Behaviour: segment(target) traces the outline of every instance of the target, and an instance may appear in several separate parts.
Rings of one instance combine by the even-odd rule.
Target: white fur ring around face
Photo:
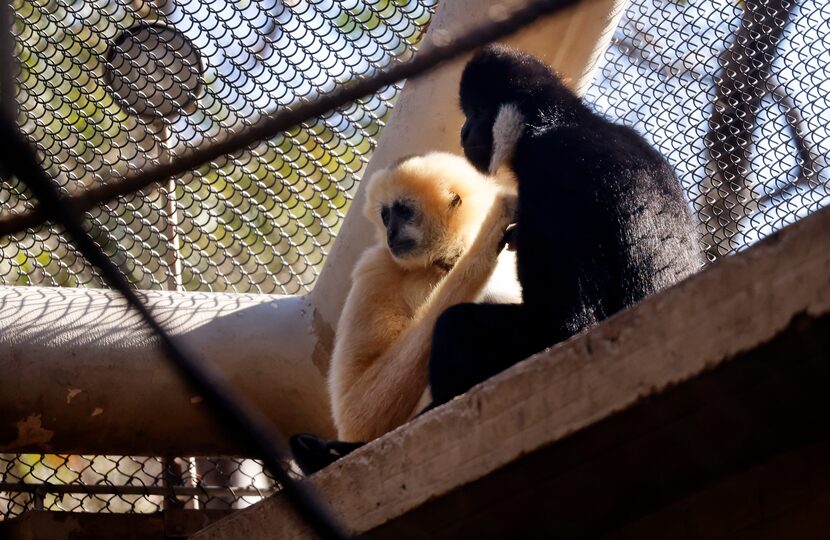
[[[510,103],[500,106],[493,125],[493,151],[489,168],[490,174],[495,174],[501,166],[507,164],[512,157],[517,143],[523,132],[525,125],[525,121],[523,116],[515,104]]]

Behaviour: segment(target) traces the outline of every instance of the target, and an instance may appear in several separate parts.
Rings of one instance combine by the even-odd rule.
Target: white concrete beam
[[[0,287],[0,451],[32,451],[182,455],[236,453],[236,446],[221,435],[199,402],[169,369],[158,347],[139,327],[136,317],[127,313],[117,296],[107,291]],[[156,311],[203,357],[212,361],[287,434],[306,431],[326,436],[333,434],[325,385],[325,378],[337,320],[349,288],[352,266],[374,236],[361,212],[349,212],[313,292],[307,297],[285,297],[176,293],[153,293],[146,295]],[[459,132],[462,121],[456,92],[465,57],[406,84],[365,174],[370,174],[404,155],[438,149],[459,152]],[[591,0],[529,27],[506,42],[540,57],[555,67],[579,92],[586,87],[626,4],[626,0]],[[442,39],[472,24],[523,2],[511,0],[495,4],[488,0],[443,0],[425,39]],[[358,209],[364,203],[360,188],[353,204]]]
[[[238,453],[238,447],[221,432],[199,396],[186,386],[167,363],[159,346],[116,293],[106,290],[26,287],[0,287],[0,451],[19,452],[100,453],[140,455],[209,455]],[[325,383],[328,354],[315,348],[314,311],[305,298],[229,294],[150,292],[144,294],[153,312],[201,358],[217,365],[234,385],[264,411],[287,434],[305,431],[332,434]]]
[[[471,53],[420,77],[407,81],[364,175],[365,179],[404,156],[436,150],[460,153],[460,129],[463,123],[463,115],[458,104],[458,91],[461,72]],[[503,42],[539,57],[557,70],[571,87],[580,94],[586,90],[627,4],[627,0],[589,0],[553,16],[543,18]],[[349,289],[351,270],[360,255],[375,238],[371,226],[360,211],[348,213],[311,296],[322,322],[334,329]],[[498,2],[487,0],[442,0],[430,26],[422,47],[428,47],[431,40],[442,40],[460,33],[469,26],[483,22],[524,4],[524,0],[509,0]],[[359,188],[352,203],[353,208],[362,209],[364,192]]]

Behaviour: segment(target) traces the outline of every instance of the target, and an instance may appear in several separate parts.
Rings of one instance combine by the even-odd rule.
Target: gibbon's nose
[[[395,255],[400,255],[409,251],[415,246],[415,241],[401,234],[401,229],[397,227],[389,227],[387,234],[387,243],[391,251]]]
[[[390,247],[397,242],[400,236],[400,230],[394,223],[390,223],[390,225],[387,229],[387,242]]]

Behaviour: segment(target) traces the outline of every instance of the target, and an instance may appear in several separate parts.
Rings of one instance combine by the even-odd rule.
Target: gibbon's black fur
[[[461,133],[465,155],[479,170],[494,170],[493,156],[505,154],[498,146],[504,137],[493,128],[504,105],[519,113],[518,134],[506,164],[514,170],[518,183],[518,228],[514,231],[523,303],[518,305],[460,304],[446,310],[436,324],[430,362],[430,380],[434,406],[442,403],[526,357],[563,340],[695,272],[703,265],[695,230],[678,179],[665,159],[634,130],[612,123],[590,110],[545,64],[530,55],[495,44],[477,53],[464,69],[460,89],[461,105],[467,119]]]

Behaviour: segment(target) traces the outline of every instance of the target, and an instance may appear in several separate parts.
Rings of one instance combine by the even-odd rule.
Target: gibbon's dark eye
[[[380,214],[383,225],[386,226],[388,225],[390,218],[390,209],[385,206],[381,208]]]
[[[414,215],[414,210],[408,205],[399,201],[394,203],[392,210],[401,220],[406,221],[411,221]]]

